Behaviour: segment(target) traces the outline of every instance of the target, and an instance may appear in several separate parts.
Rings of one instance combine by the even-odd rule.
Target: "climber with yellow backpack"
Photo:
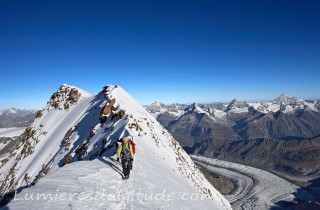
[[[135,151],[135,146],[130,136],[129,136],[122,138],[122,145],[119,145],[117,151],[117,162],[119,162],[120,157],[121,159],[121,160],[123,171],[124,179],[128,179],[130,174],[130,170],[132,169],[133,160]]]

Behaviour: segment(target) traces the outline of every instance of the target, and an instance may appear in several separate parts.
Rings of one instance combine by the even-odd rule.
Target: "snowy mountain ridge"
[[[169,105],[165,105],[165,104],[159,101],[155,101],[155,102],[148,106],[144,106],[149,113],[154,117],[156,118],[159,114],[166,112],[167,112],[178,117],[184,113],[186,108],[187,108],[191,105],[185,104],[177,104],[177,103]]]
[[[36,112],[36,110],[32,109],[22,109],[11,107],[13,108],[4,109],[0,110],[0,115],[5,114],[5,115],[16,114],[20,112],[21,113],[24,115],[25,115]]]
[[[96,95],[91,94],[79,88],[63,84],[52,96],[46,107],[37,113],[37,117],[22,135],[22,141],[17,144],[15,150],[10,151],[10,156],[1,161],[0,166],[1,173],[0,177],[3,181],[0,186],[1,196],[27,186],[36,185],[33,187],[25,189],[18,193],[18,198],[23,196],[23,192],[48,190],[52,192],[61,188],[65,190],[73,190],[72,186],[66,189],[59,185],[48,185],[50,178],[60,179],[58,175],[67,163],[69,168],[78,165],[71,170],[86,170],[86,164],[92,162],[91,173],[99,168],[98,172],[114,178],[108,182],[117,184],[122,183],[121,176],[113,169],[115,146],[117,138],[127,135],[131,135],[135,141],[137,150],[130,184],[133,186],[149,193],[154,193],[161,187],[172,190],[184,190],[189,193],[197,193],[205,195],[208,199],[201,201],[173,201],[166,204],[169,209],[181,208],[226,209],[231,209],[229,202],[214,188],[209,183],[181,147],[163,127],[125,91],[120,87],[111,85],[104,87],[102,91]],[[18,199],[9,204],[9,207],[20,207],[24,205],[23,199]],[[69,177],[74,180],[74,184],[84,184],[83,179],[76,177]],[[33,206],[46,205],[46,201],[32,203]],[[82,171],[78,171],[81,176],[92,176]],[[158,201],[150,204],[154,207],[160,205]],[[69,204],[62,202],[58,203],[62,207]],[[133,207],[142,204],[132,202]],[[84,204],[75,202],[75,206]],[[74,188],[81,190],[78,186]],[[108,164],[101,164],[102,161]],[[102,165],[105,169],[101,170]]]
[[[146,105],[145,108],[155,117],[162,113],[167,112],[173,114],[177,117],[179,117],[189,111],[192,110],[199,113],[205,113],[214,118],[220,118],[225,115],[231,113],[246,113],[251,110],[255,110],[262,113],[267,114],[267,113],[280,111],[284,113],[291,113],[296,111],[308,109],[315,112],[319,112],[319,101],[306,101],[302,99],[298,99],[297,97],[290,97],[282,93],[279,97],[272,101],[266,102],[268,101],[253,102],[239,101],[235,99],[228,103],[198,104],[200,103],[186,104],[176,104],[166,105],[159,101],[157,101],[149,105]]]

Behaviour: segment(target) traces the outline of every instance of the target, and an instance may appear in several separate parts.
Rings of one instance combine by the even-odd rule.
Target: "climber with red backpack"
[[[120,157],[121,159],[124,177],[124,179],[128,179],[130,174],[130,170],[132,169],[133,160],[135,151],[135,146],[130,136],[122,138],[122,145],[120,146],[118,146],[117,153],[117,162],[119,162]]]

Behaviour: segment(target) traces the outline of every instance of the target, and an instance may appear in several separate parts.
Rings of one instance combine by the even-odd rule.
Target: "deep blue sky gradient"
[[[0,109],[14,106],[22,108],[40,108],[60,86],[65,83],[77,86],[93,93],[99,92],[103,86],[110,83],[122,86],[142,105],[151,103],[155,100],[160,100],[166,103],[179,102],[183,103],[196,101],[201,102],[226,101],[236,98],[243,100],[270,100],[282,93],[307,99],[320,99],[320,1],[274,0],[262,1],[250,0],[197,0],[191,1],[185,0],[121,1],[68,0],[34,1],[0,0]]]

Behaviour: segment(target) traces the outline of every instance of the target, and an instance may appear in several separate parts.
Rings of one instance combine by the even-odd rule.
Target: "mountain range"
[[[21,136],[19,141],[6,157],[1,157],[0,168],[0,177],[2,181],[0,187],[2,205],[8,203],[14,196],[14,200],[4,208],[11,209],[18,209],[27,207],[31,209],[60,209],[64,208],[99,209],[103,208],[112,209],[159,209],[164,207],[168,209],[231,209],[231,205],[205,178],[195,165],[189,156],[167,131],[121,87],[110,85],[104,87],[102,91],[95,95],[73,86],[63,85],[51,97],[46,107],[37,112],[35,120],[26,129]],[[117,139],[128,135],[132,136],[136,145],[136,153],[130,179],[126,181],[122,180],[121,167],[117,165],[114,157]],[[155,199],[149,200],[145,198],[131,200],[137,193],[142,193],[149,196],[166,193],[174,196],[189,195],[201,195],[204,199],[186,199],[182,202],[179,198],[168,200]],[[41,199],[33,199],[25,200],[26,196],[35,193],[45,193],[50,196],[61,193],[59,198],[66,194],[88,195],[87,199],[76,199],[72,197],[68,199],[60,199],[50,202],[40,195]],[[101,193],[102,191],[113,199],[100,201],[92,200],[92,194]],[[122,199],[118,199],[113,195],[119,195]]]
[[[299,99],[295,97],[290,97],[282,94],[273,101],[264,101],[251,103],[234,99],[230,103],[192,104],[174,104],[167,106],[159,101],[145,107],[180,143],[190,154],[196,154],[250,165],[270,170],[279,170],[283,172],[306,175],[320,172],[320,167],[319,163],[320,135],[320,101]]]
[[[10,109],[6,109],[0,110],[0,128],[20,127],[25,127],[29,126],[34,119],[36,115],[37,110],[29,110],[13,108],[8,108]]]

